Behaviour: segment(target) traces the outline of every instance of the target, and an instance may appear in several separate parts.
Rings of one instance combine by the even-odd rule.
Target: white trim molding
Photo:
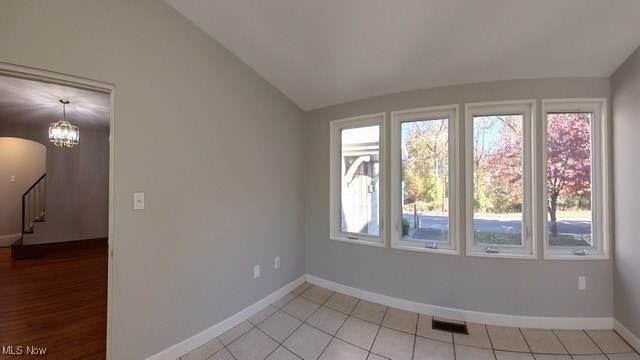
[[[637,351],[640,351],[640,340],[620,323],[611,317],[587,318],[571,318],[520,316],[470,311],[426,304],[402,299],[372,292],[337,283],[311,275],[306,274],[237,313],[199,333],[156,354],[145,359],[148,360],[173,360],[185,355],[221,335],[254,315],[296,288],[306,281],[319,286],[351,296],[408,311],[455,320],[491,325],[543,329],[598,330],[613,329]]]
[[[316,285],[351,296],[404,310],[460,321],[502,326],[543,329],[567,329],[572,330],[585,329],[589,330],[612,329],[614,324],[613,318],[609,317],[587,318],[571,318],[523,316],[478,312],[444,307],[415,302],[367,291],[330,281],[311,275],[307,275],[307,281]]]
[[[221,335],[249,318],[273,303],[306,281],[306,275],[304,275],[286,285],[246,308],[222,321],[199,333],[156,354],[145,359],[147,360],[174,360],[194,350]]]
[[[8,235],[0,236],[0,247],[7,247],[11,245],[18,240],[19,240],[22,235],[21,233],[13,235]]]
[[[614,319],[614,324],[613,329],[631,346],[638,352],[640,352],[640,339],[636,336],[621,323],[618,320]]]
[[[380,247],[386,247],[386,232],[383,226],[386,216],[386,181],[385,177],[386,169],[386,112],[366,115],[330,121],[330,159],[329,163],[330,187],[330,239],[340,241]],[[371,156],[377,154],[378,160],[377,181],[373,181],[378,185],[371,184],[378,196],[377,216],[369,215],[378,219],[378,234],[359,233],[351,232],[342,228],[342,220],[344,216],[343,197],[342,193],[346,186],[343,174],[349,174],[353,176],[354,172],[346,170],[345,158],[343,151],[343,131],[361,128],[377,128],[377,139],[378,145],[356,143],[351,145],[363,145],[350,150],[352,156],[362,156],[362,162],[372,162]],[[361,162],[357,161],[350,165],[355,169]]]
[[[526,99],[522,100],[485,102],[475,103],[466,103],[464,108],[465,116],[464,120],[465,138],[465,184],[466,201],[465,205],[466,225],[466,256],[506,258],[537,259],[537,251],[533,223],[533,210],[535,206],[536,196],[534,192],[533,151],[535,141],[533,127],[534,119],[537,119],[536,99]],[[522,246],[510,246],[495,244],[476,244],[474,228],[474,145],[474,117],[482,117],[501,116],[504,115],[522,115],[522,218]]]
[[[391,172],[391,240],[391,248],[415,251],[455,255],[460,255],[460,212],[458,196],[460,192],[458,172],[459,166],[459,116],[460,108],[458,104],[394,111],[391,111],[391,158],[390,162]],[[409,154],[404,140],[402,126],[406,123],[446,120],[447,145],[448,161],[446,168],[448,180],[448,185],[445,193],[448,194],[447,221],[448,239],[441,241],[414,239],[409,236],[404,236],[402,228],[404,199],[403,164],[413,162],[417,159],[409,159]]]
[[[552,260],[586,260],[609,259],[611,231],[611,225],[610,192],[611,180],[609,140],[609,122],[606,98],[584,98],[580,99],[542,99],[542,106],[542,155],[542,165],[545,169],[543,173],[546,184],[547,142],[547,115],[553,113],[589,113],[593,116],[590,124],[591,140],[591,203],[592,215],[591,220],[593,244],[589,246],[574,247],[566,246],[553,247],[549,245],[549,236],[548,231],[542,231],[539,237],[543,239],[544,258]],[[548,229],[548,219],[546,209],[541,209],[545,215],[540,217],[543,223],[542,229]],[[548,199],[547,187],[543,186],[543,199]]]
[[[106,359],[111,360],[111,355],[113,288],[112,278],[113,270],[114,232],[114,170],[115,148],[114,133],[115,135],[115,85],[108,83],[66,74],[30,67],[2,62],[0,62],[0,75],[5,76],[12,76],[35,81],[52,83],[64,86],[68,86],[109,94],[110,98],[109,117],[110,115],[109,148],[109,190],[108,199],[109,203],[108,218],[108,246],[109,250],[107,284],[107,317],[106,326],[107,330],[106,343]]]

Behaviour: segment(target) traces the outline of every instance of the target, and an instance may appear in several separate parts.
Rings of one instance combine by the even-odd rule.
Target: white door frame
[[[113,203],[114,195],[113,191],[114,181],[114,114],[115,92],[115,85],[90,79],[23,66],[0,62],[0,76],[11,76],[31,80],[50,83],[106,93],[110,95],[110,122],[109,145],[109,208],[108,215],[109,219],[108,232],[108,273],[107,306],[107,328],[106,351],[106,360],[111,359],[111,355],[110,346],[111,342],[112,300],[112,283],[113,261],[112,263],[114,245],[113,232]]]

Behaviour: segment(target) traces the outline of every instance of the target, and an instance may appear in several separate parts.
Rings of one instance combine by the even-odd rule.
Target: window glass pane
[[[580,247],[593,246],[592,231],[591,184],[591,129],[592,113],[549,113],[547,119],[547,202],[549,246],[557,247],[576,246]]]
[[[342,232],[355,233],[379,236],[380,232],[379,225],[380,221],[379,216],[379,181],[380,159],[379,153],[380,139],[380,127],[376,125],[357,128],[345,129],[341,130],[341,160],[342,164],[341,193],[341,222],[340,227]]]
[[[401,140],[402,172],[401,176],[402,196],[402,238],[416,240],[443,242],[449,242],[449,144],[448,119],[429,120],[407,122],[401,123]]]
[[[524,245],[522,233],[523,218],[522,213],[523,191],[523,115],[506,115],[478,116],[473,117],[473,209],[474,246],[515,246],[520,247]]]

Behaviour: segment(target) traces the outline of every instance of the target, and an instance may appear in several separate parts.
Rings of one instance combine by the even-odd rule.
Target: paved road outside
[[[509,233],[522,233],[522,224],[520,220],[516,219],[510,219],[483,218],[474,220],[474,229],[478,231]],[[591,233],[591,222],[585,219],[576,219],[574,220],[561,220],[557,222],[558,228],[558,233],[565,234],[574,234],[585,235]],[[420,228],[426,228],[444,230],[448,228],[448,216],[427,215],[419,214],[418,213]],[[403,214],[403,217],[408,220],[412,228],[414,227],[413,220],[413,214]]]

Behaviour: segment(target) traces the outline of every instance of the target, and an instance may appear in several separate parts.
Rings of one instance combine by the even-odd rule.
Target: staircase
[[[23,236],[12,245],[12,259],[21,259],[25,258],[25,254],[23,250],[23,238],[25,234],[30,234],[34,232],[34,228],[36,223],[45,221],[45,206],[46,184],[46,174],[44,174],[22,195],[22,220],[21,227]],[[30,258],[33,256],[27,256]]]

